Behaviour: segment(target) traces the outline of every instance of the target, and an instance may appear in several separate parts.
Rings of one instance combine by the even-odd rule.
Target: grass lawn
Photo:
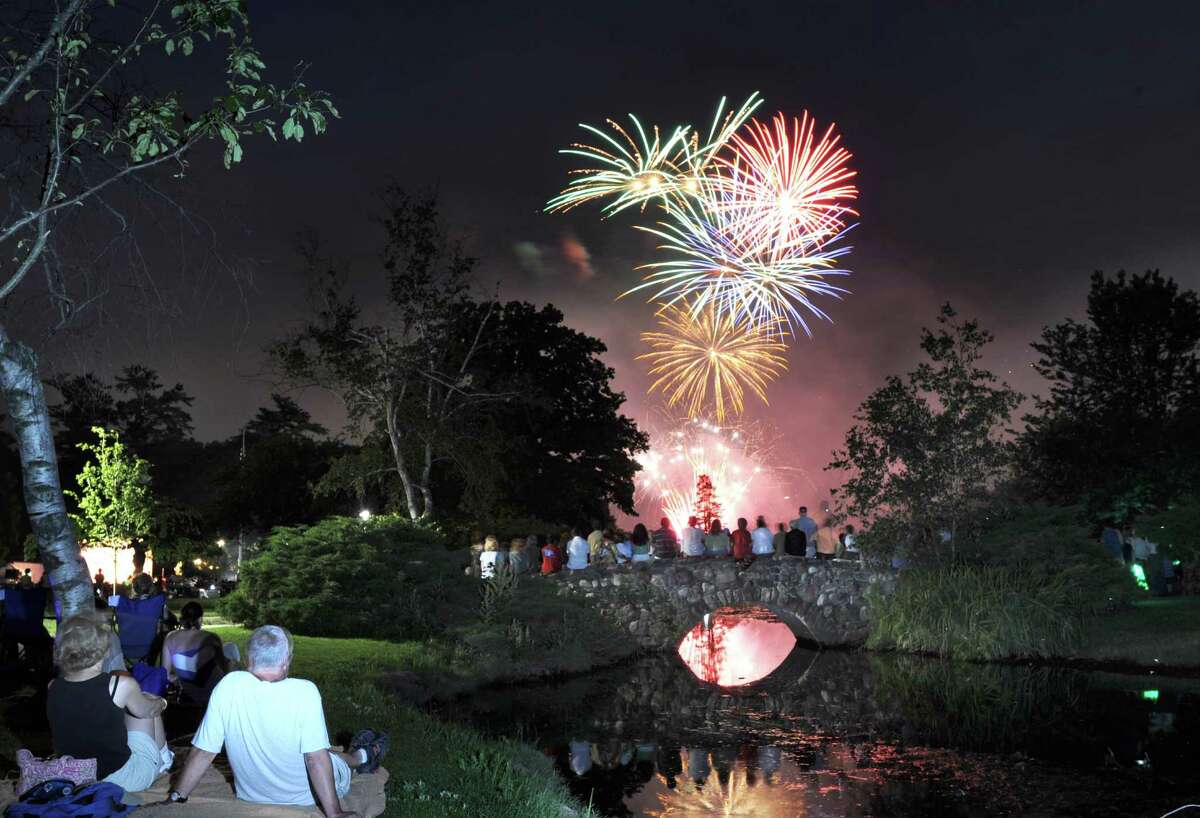
[[[437,816],[494,816],[498,818],[563,818],[568,803],[586,816],[586,810],[573,803],[553,770],[551,762],[529,746],[517,742],[489,740],[470,730],[446,724],[402,702],[375,683],[382,673],[399,670],[433,673],[446,658],[437,644],[393,643],[362,639],[334,639],[296,636],[292,675],[314,681],[321,689],[328,726],[334,742],[344,742],[354,731],[367,726],[388,731],[393,741],[385,764],[391,773],[385,817],[426,818]],[[0,766],[11,772],[16,750],[25,745],[40,754],[49,752],[49,735],[40,702],[31,688],[12,692],[0,704]],[[238,642],[244,654],[250,631],[236,626],[215,626],[211,629],[227,641]]]
[[[528,746],[516,742],[487,740],[472,731],[443,723],[399,702],[373,682],[382,673],[398,670],[432,670],[439,652],[419,643],[392,643],[363,639],[351,640],[296,636],[292,675],[313,680],[321,689],[329,728],[336,741],[366,725],[389,732],[393,742],[385,764],[391,773],[386,816],[417,818],[440,816],[496,816],[561,818],[570,799],[547,759]],[[249,630],[228,626],[213,628],[224,640],[238,642],[244,653]]]
[[[1082,645],[1071,658],[1088,661],[1193,669],[1200,669],[1200,596],[1193,595],[1144,600],[1136,603],[1131,610],[1092,619],[1087,625]]]

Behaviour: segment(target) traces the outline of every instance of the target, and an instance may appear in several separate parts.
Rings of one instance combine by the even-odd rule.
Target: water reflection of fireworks
[[[635,500],[641,514],[648,519],[669,518],[677,532],[684,527],[696,504],[696,484],[700,475],[707,474],[713,482],[716,498],[722,507],[722,522],[728,525],[739,516],[746,516],[753,524],[755,496],[778,488],[777,478],[770,466],[770,447],[762,427],[757,424],[719,425],[701,417],[689,420],[669,419],[665,431],[651,431],[652,448],[638,458],[643,470],[637,476],[637,494]]]

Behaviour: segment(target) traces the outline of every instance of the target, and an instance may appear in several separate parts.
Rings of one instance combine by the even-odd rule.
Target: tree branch
[[[67,7],[56,16],[46,37],[39,47],[20,69],[13,75],[5,86],[0,92],[0,107],[6,105],[22,83],[28,78],[30,74],[44,62],[51,48],[55,46],[59,37],[65,29],[70,21],[81,9],[84,4],[85,0],[71,0]]]

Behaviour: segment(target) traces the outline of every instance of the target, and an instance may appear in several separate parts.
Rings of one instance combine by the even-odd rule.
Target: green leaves
[[[905,376],[891,376],[859,406],[844,446],[827,468],[850,472],[839,492],[846,512],[867,522],[890,548],[906,542],[917,550],[943,548],[943,532],[947,532],[950,550],[975,524],[973,516],[983,498],[1008,472],[1012,456],[1009,423],[1023,397],[977,364],[992,337],[974,321],[956,321],[956,313],[946,305],[938,317],[938,328],[922,330],[921,347],[928,357]]]
[[[121,545],[146,536],[151,532],[158,504],[151,488],[150,465],[122,443],[117,432],[94,426],[98,443],[82,443],[77,447],[91,456],[77,477],[80,493],[66,492],[77,501],[80,512],[72,517],[79,529],[82,539],[89,544]]]

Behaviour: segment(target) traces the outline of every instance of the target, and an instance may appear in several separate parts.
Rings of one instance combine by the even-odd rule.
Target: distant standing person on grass
[[[232,769],[237,799],[264,804],[298,806],[318,805],[327,818],[358,818],[358,814],[342,810],[339,799],[349,792],[352,774],[376,773],[390,743],[388,734],[368,729],[357,733],[348,752],[331,751],[320,692],[310,680],[288,678],[293,649],[290,634],[279,626],[265,625],[252,632],[247,647],[249,669],[228,674],[217,686],[192,742],[193,746],[175,787],[168,796],[169,802],[185,802],[216,755],[224,748]]]
[[[660,521],[660,527],[653,532],[652,541],[654,557],[658,559],[668,559],[675,558],[680,550],[677,536],[668,517],[663,517]]]
[[[589,567],[589,543],[582,535],[582,529],[577,528],[573,536],[566,545],[567,569],[574,571],[585,569]],[[601,532],[601,542],[603,539],[603,532]]]
[[[1114,558],[1119,560],[1123,559],[1123,546],[1124,542],[1120,531],[1112,524],[1107,524],[1102,530],[1100,538],[1101,543],[1105,548]]]
[[[775,549],[774,539],[764,517],[760,515],[756,520],[756,526],[751,533],[752,549],[752,553],[756,556],[767,556],[774,555]]]

